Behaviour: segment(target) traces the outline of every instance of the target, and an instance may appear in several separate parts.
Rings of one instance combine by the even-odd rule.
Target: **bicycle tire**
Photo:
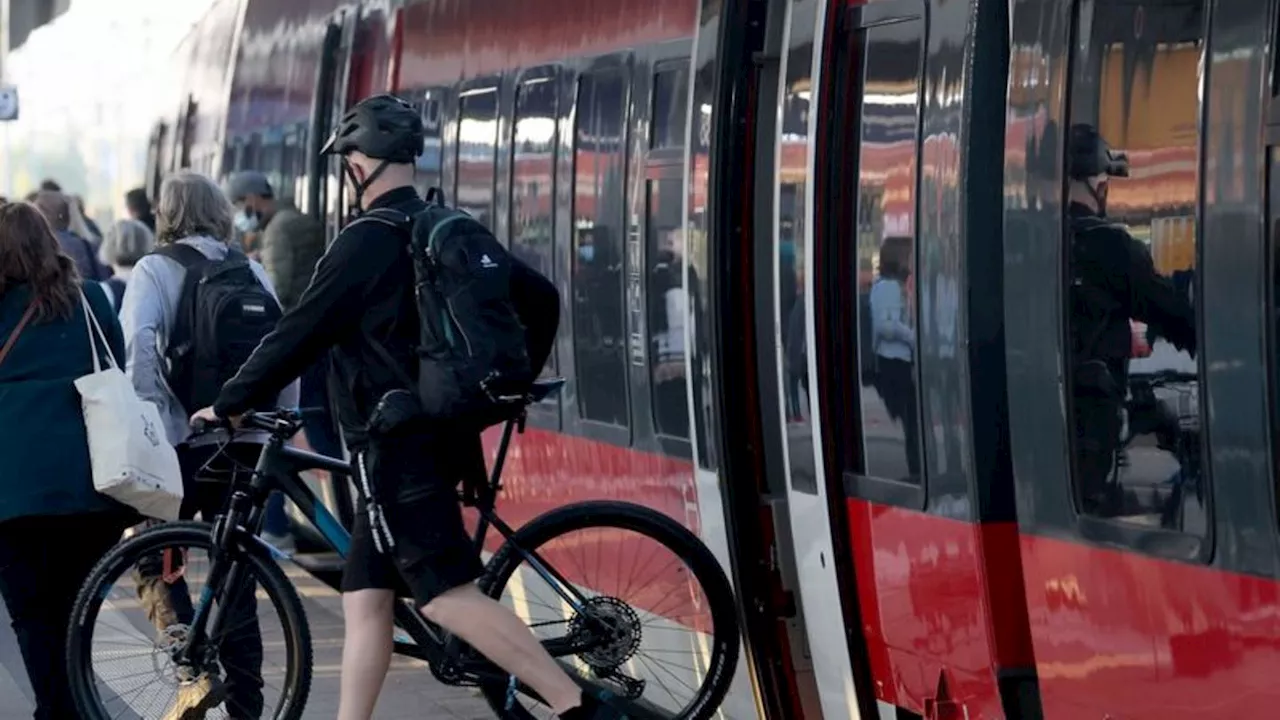
[[[589,528],[614,528],[634,531],[660,543],[677,554],[695,576],[706,595],[715,629],[710,662],[705,673],[706,678],[698,694],[675,720],[707,720],[715,715],[729,691],[740,653],[740,639],[736,603],[731,584],[714,555],[698,537],[667,515],[637,504],[613,501],[593,501],[565,506],[536,517],[513,535],[491,559],[480,581],[481,590],[494,599],[501,599],[507,583],[523,559],[516,546],[530,552],[566,533]],[[502,720],[532,720],[536,717],[517,702],[509,711],[506,707],[507,687],[483,683],[480,689],[493,710]]]
[[[128,572],[142,556],[175,546],[209,550],[213,549],[212,526],[203,522],[183,521],[167,523],[146,530],[117,545],[100,560],[90,573],[73,606],[67,641],[68,672],[73,700],[82,718],[86,720],[106,720],[110,717],[102,706],[93,679],[91,630],[110,590],[110,582]],[[266,550],[253,543],[240,546],[241,557],[248,562],[255,579],[279,614],[284,625],[284,638],[290,656],[299,660],[287,668],[280,709],[275,716],[279,720],[300,720],[311,690],[313,656],[312,643],[305,611],[298,593],[288,578]]]

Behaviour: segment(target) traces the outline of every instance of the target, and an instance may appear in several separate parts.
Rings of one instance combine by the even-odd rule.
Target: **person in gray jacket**
[[[210,462],[227,438],[213,433],[192,438],[188,417],[198,408],[184,408],[168,384],[165,351],[174,328],[186,270],[179,262],[154,252],[138,260],[133,269],[120,314],[125,340],[128,374],[139,397],[158,406],[170,442],[176,446],[183,470],[185,495],[181,516],[188,519],[198,513],[208,522],[222,512],[229,490],[224,482],[196,482],[197,471],[202,481],[223,479],[226,472]],[[211,260],[223,260],[230,251],[227,240],[232,235],[233,209],[215,182],[199,174],[183,170],[168,178],[162,186],[157,211],[157,243],[162,246],[178,242],[195,248]],[[235,717],[257,717],[262,713],[261,639],[254,609],[254,621],[241,624],[240,630],[226,639],[222,651],[227,667],[227,685],[209,676],[183,678],[175,706],[164,718],[184,718],[183,712],[208,710],[225,701]],[[137,578],[139,595],[147,615],[159,631],[188,622],[191,605],[186,585],[181,581],[165,587],[157,557],[154,563],[139,563]],[[227,454],[240,464],[255,465],[266,437],[238,433]],[[299,386],[295,380],[277,399],[281,407],[297,407]],[[274,295],[271,281],[260,264],[251,261],[251,267],[260,284]]]
[[[235,224],[238,231],[244,234],[258,233],[262,263],[286,312],[294,307],[310,283],[317,264],[325,252],[325,235],[322,225],[314,218],[300,212],[285,200],[277,199],[267,176],[259,171],[248,170],[234,173],[226,184],[227,196],[237,209]],[[344,455],[336,423],[330,412],[327,385],[327,359],[319,362],[302,375],[299,388],[301,406],[309,410],[304,421],[304,434],[312,450],[326,456],[340,459]],[[263,537],[277,547],[288,547],[292,542],[282,494],[273,493],[266,508]]]

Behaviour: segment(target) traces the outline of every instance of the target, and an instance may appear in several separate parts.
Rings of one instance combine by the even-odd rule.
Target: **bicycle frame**
[[[283,492],[311,522],[330,549],[345,559],[350,552],[351,536],[299,476],[307,470],[322,470],[349,480],[352,470],[348,463],[295,448],[274,435],[264,448],[248,486],[234,485],[227,513],[218,517],[212,529],[215,548],[232,548],[238,542],[255,542],[278,559],[292,558],[256,535],[268,496],[274,489]],[[509,676],[484,659],[461,658],[461,642],[425,619],[413,604],[398,598],[394,608],[394,622],[410,636],[414,643],[395,641],[395,653],[427,662],[435,674],[443,679],[508,682]],[[516,530],[499,518],[494,508],[506,457],[515,430],[523,431],[523,416],[506,422],[490,476],[473,502],[468,503],[476,508],[480,516],[472,539],[478,553],[482,551],[489,527],[493,527],[576,612],[583,613],[586,599],[579,590],[535,552],[524,549],[513,540]],[[214,587],[240,588],[244,569],[237,559],[223,564],[220,551],[211,564],[208,583],[198,603],[183,654],[207,638],[206,628],[218,629],[224,605],[213,607]],[[584,649],[566,640],[544,641],[544,646],[553,657],[571,655]],[[331,578],[322,578],[308,571],[311,575],[340,591]]]

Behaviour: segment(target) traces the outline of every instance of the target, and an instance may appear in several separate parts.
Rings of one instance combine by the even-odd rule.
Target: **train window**
[[[627,425],[628,413],[627,336],[624,318],[623,226],[625,207],[625,127],[629,87],[623,69],[613,68],[582,75],[578,89],[574,166],[573,327],[579,410],[584,419],[622,426]]]
[[[855,247],[844,252],[847,301],[857,305],[850,333],[856,340],[860,383],[861,461],[850,464],[863,475],[915,484],[921,483],[920,392],[918,387],[916,260],[919,121],[924,22],[917,2],[901,2],[887,6],[901,16],[856,29],[839,70],[846,76],[837,80],[849,98],[861,98],[847,105],[850,112],[858,112],[857,122],[835,124],[855,129],[854,137],[844,143],[857,154],[836,169],[835,192],[856,186],[856,217],[842,221]]]
[[[653,88],[652,122],[650,133],[650,147],[654,149],[684,148],[687,123],[688,84],[689,72],[687,65],[683,63],[678,66],[660,70],[654,75]]]
[[[683,157],[688,99],[688,68],[684,65],[660,71],[654,75],[650,137],[651,152],[647,174],[647,324],[654,424],[659,434],[686,439],[690,433],[686,370],[685,320],[688,316],[683,234]]]
[[[512,156],[511,251],[518,257],[550,278],[554,279],[555,199],[554,187],[558,117],[557,84],[551,76],[526,82],[520,85],[517,92]],[[554,350],[543,371],[544,376],[558,373],[558,363]],[[558,405],[558,398],[549,398],[548,405]]]
[[[493,228],[494,190],[497,138],[497,92],[493,89],[463,93],[461,99],[457,166],[456,205],[487,226]]]
[[[413,93],[407,93],[407,97],[413,98],[413,104],[420,111],[424,129],[424,142],[423,151],[416,161],[415,183],[420,195],[424,196],[430,187],[439,187],[442,181],[442,125],[441,108],[443,93],[439,90],[426,90]]]
[[[511,220],[513,253],[548,277],[554,277],[554,190],[557,113],[556,83],[550,78],[542,78],[521,84],[517,94],[513,147]]]
[[[1198,336],[1193,291],[1196,278],[1200,92],[1203,67],[1205,12],[1203,0],[1146,0],[1116,4],[1089,1],[1081,3],[1072,58],[1071,124],[1064,136],[1068,206],[1065,222],[1067,368],[1073,431],[1073,480],[1078,507],[1084,514],[1140,525],[1204,535],[1208,530],[1207,479],[1201,460],[1201,414],[1198,404],[1199,373],[1194,353]]]

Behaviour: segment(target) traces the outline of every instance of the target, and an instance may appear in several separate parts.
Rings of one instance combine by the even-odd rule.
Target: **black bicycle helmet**
[[[424,131],[420,113],[408,103],[394,95],[382,94],[360,101],[343,116],[321,151],[322,155],[334,154],[345,155],[353,151],[358,151],[372,158],[394,163],[413,163],[423,150]]]
[[[1082,123],[1071,125],[1068,141],[1068,173],[1073,180],[1086,180],[1101,175],[1116,177],[1129,177],[1128,158],[1122,153],[1113,151],[1094,126]]]

